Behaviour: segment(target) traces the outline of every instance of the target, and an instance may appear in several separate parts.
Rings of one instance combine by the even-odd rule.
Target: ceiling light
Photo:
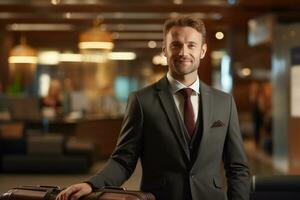
[[[37,58],[34,56],[10,56],[8,60],[10,64],[11,63],[17,64],[18,62],[19,64],[24,63],[22,64],[26,63],[31,64],[36,64],[37,62]]]
[[[148,47],[151,48],[155,48],[157,45],[155,41],[149,41],[148,43]]]
[[[114,60],[134,60],[136,58],[136,54],[133,52],[111,52],[109,56],[109,59]]]
[[[215,36],[218,40],[222,40],[224,37],[224,36],[223,32],[217,32],[215,35]]]
[[[161,40],[162,38],[162,34],[159,32],[146,32],[119,32],[119,36],[118,39],[121,40]]]
[[[70,19],[71,17],[71,12],[67,12],[66,14],[65,12],[65,18]]]
[[[56,5],[58,5],[60,2],[60,0],[51,0],[51,4]]]
[[[81,54],[66,53],[62,53],[61,55],[60,53],[60,62],[82,62],[82,58]]]
[[[39,64],[50,65],[56,65],[58,64],[60,60],[59,59],[59,55],[60,55],[58,51],[43,51],[38,54],[38,62]]]
[[[97,63],[103,63],[107,62],[108,58],[108,55],[106,54],[82,54],[81,57],[82,58],[82,62]]]
[[[173,3],[179,5],[183,3],[183,0],[173,0]]]
[[[179,16],[180,14],[177,12],[172,12],[169,14],[170,18],[175,18]]]
[[[24,63],[35,64],[37,63],[36,50],[35,50],[26,43],[26,39],[25,37],[21,37],[21,39],[20,44],[15,47],[10,51],[10,55],[8,61],[10,63]]]
[[[45,51],[38,54],[38,62],[39,64],[50,65],[56,65],[60,63],[61,62],[87,62],[98,63],[102,63],[106,62],[107,59],[114,60],[132,60],[136,59],[136,54],[133,52],[111,52],[108,54],[108,58],[105,54],[87,54],[81,55],[83,54],[67,53],[60,53],[57,51]]]
[[[97,19],[96,19],[92,28],[80,34],[80,36],[79,40],[80,40],[79,44],[79,48],[84,51],[92,50],[108,51],[112,50],[114,46],[113,42],[113,38],[111,33],[105,31],[103,28],[99,27],[99,26],[102,21],[103,20]]]
[[[249,68],[243,68],[241,71],[242,76],[246,77],[247,76],[251,75],[251,69]]]
[[[81,43],[80,41],[79,48],[82,49],[96,49],[94,50],[100,49],[111,50],[114,46],[111,42],[107,42],[91,41],[85,41],[87,42],[82,41]]]
[[[112,35],[114,39],[119,39],[120,35],[118,32],[114,32]]]
[[[33,24],[22,23],[18,24],[13,24],[6,26],[6,29],[10,31],[70,31],[74,30],[74,26],[70,24]]]
[[[140,49],[149,48],[148,43],[148,41],[124,41],[120,40],[119,42],[118,40],[118,48],[123,49],[138,49],[136,48]],[[157,47],[155,48],[161,49],[162,47],[162,41],[156,41]]]

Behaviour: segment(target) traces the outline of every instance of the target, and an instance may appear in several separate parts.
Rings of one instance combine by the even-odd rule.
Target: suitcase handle
[[[110,186],[104,186],[100,189],[109,189],[116,190],[125,191],[128,190],[124,187]]]
[[[17,187],[13,188],[16,189],[33,190],[40,191],[46,191],[44,192],[49,191],[59,190],[61,189],[57,186],[53,186],[37,185],[26,185]]]
[[[24,189],[29,188],[38,188],[53,189],[58,189],[59,191],[60,187],[59,186],[47,185],[24,185],[19,187],[20,188],[26,188]]]

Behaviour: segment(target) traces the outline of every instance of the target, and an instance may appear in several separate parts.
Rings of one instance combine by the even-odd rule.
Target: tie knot
[[[186,99],[190,98],[191,94],[192,96],[193,90],[194,89],[188,88],[184,88],[179,91],[183,96],[185,100]]]

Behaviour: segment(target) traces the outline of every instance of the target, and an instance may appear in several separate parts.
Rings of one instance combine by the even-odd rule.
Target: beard
[[[173,72],[180,76],[185,75],[187,75],[196,71],[197,71],[199,66],[200,62],[196,62],[196,64],[193,59],[185,58],[177,58],[179,59],[174,59],[169,62],[171,65],[170,67]]]

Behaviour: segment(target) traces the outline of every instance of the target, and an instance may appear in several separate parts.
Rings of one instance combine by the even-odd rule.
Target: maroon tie
[[[191,88],[183,88],[185,89],[181,89],[180,92],[183,95],[184,99],[184,122],[187,130],[191,138],[193,135],[195,126],[194,115],[193,107],[191,102],[191,98],[190,98],[193,91]]]

